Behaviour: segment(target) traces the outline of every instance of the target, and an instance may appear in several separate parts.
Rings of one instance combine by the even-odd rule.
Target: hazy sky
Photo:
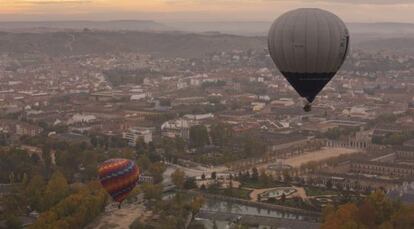
[[[328,9],[341,17],[348,22],[414,22],[414,0],[0,0],[0,20],[76,20],[89,19],[94,20],[139,19],[148,19],[160,21],[172,20],[177,21],[238,21],[242,20],[267,21],[272,20],[287,10],[304,7],[312,7]]]

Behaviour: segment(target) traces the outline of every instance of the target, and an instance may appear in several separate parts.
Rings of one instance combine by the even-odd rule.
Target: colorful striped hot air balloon
[[[139,176],[139,169],[133,161],[125,159],[110,159],[101,164],[98,171],[99,178],[102,185],[106,191],[110,194],[114,201],[119,202],[119,206],[129,193],[133,190],[137,183]]]

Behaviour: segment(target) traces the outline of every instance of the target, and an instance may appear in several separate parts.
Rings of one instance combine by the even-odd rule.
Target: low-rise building
[[[414,167],[407,165],[404,164],[386,163],[371,161],[353,161],[350,166],[350,170],[355,173],[366,174],[386,176],[406,178],[410,178],[413,179],[414,177]]]
[[[147,144],[151,142],[152,142],[152,140],[153,128],[134,127],[129,129],[128,132],[124,133],[123,138],[127,139],[130,146],[136,146],[137,141],[140,139],[141,139]]]
[[[26,123],[17,123],[16,126],[16,135],[21,136],[35,136],[41,133],[43,130],[41,127],[34,125]]]

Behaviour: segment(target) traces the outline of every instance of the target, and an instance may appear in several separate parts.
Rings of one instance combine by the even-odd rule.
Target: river
[[[249,225],[253,225],[257,228],[265,228],[269,226],[279,226],[279,228],[293,229],[300,228],[305,228],[310,229],[315,228],[319,228],[319,224],[315,222],[318,220],[307,216],[294,213],[290,213],[277,210],[273,210],[239,204],[228,201],[226,201],[207,199],[206,204],[201,209],[199,214],[197,215],[196,220],[204,224],[206,228],[210,229],[214,228],[214,222],[218,228],[221,229],[231,228],[231,225],[237,222]]]

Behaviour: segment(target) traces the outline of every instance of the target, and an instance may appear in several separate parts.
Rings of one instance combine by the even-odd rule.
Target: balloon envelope
[[[117,202],[121,203],[134,188],[136,186],[139,176],[139,169],[133,161],[125,159],[110,159],[101,164],[98,171],[99,178],[101,183],[104,188],[111,196]]]
[[[273,24],[269,32],[268,39],[268,46],[271,57],[280,71],[299,94],[311,103],[318,94],[335,75],[345,61],[348,52],[349,42],[349,33],[347,28],[343,21],[335,15],[327,11],[319,9],[299,9],[288,12],[279,17]]]

